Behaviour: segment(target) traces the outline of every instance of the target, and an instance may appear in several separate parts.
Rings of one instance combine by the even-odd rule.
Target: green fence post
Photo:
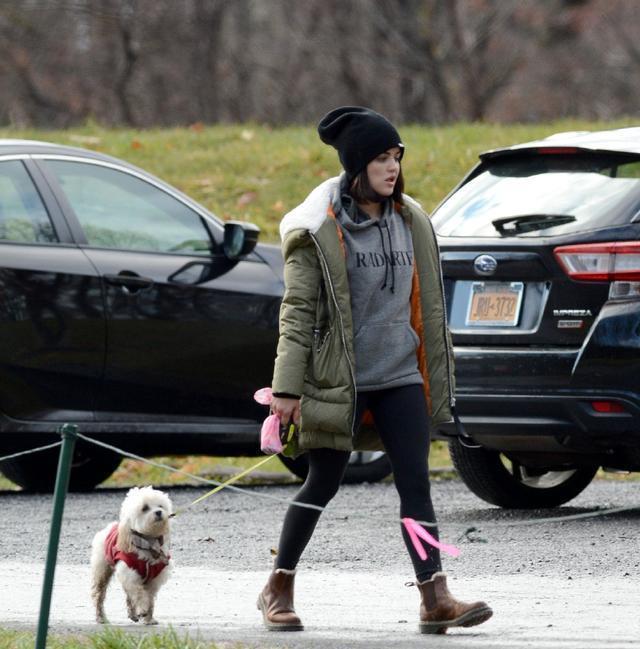
[[[69,481],[72,457],[77,437],[77,425],[65,424],[59,427],[58,431],[62,438],[62,445],[59,458],[53,501],[53,508],[48,548],[46,562],[35,649],[45,649],[47,636],[51,599],[63,512]]]

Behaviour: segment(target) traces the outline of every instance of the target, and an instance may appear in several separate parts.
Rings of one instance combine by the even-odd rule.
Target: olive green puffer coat
[[[354,434],[355,379],[350,293],[341,232],[333,213],[339,190],[339,178],[332,178],[315,189],[304,202],[284,217],[280,228],[284,261],[285,290],[280,313],[280,335],[272,385],[273,392],[301,395],[301,421],[297,440],[287,450],[294,455],[307,449],[325,447],[348,451],[383,448],[372,426],[362,426],[358,433]],[[411,302],[411,324],[421,340],[417,351],[419,368],[423,376],[431,423],[433,427],[451,420],[454,401],[453,361],[445,311],[443,285],[436,237],[429,219],[416,202],[405,196],[405,205],[397,208],[411,228],[415,258]]]

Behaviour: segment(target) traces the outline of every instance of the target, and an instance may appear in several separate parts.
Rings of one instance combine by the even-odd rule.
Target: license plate
[[[522,282],[472,282],[466,321],[466,326],[489,327],[515,327],[518,323],[524,286]]]

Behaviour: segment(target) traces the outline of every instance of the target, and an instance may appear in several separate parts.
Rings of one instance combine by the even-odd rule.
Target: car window
[[[211,236],[200,215],[172,196],[152,184],[130,174],[99,165],[77,162],[50,160],[46,163],[56,176],[85,233],[90,246],[146,251],[198,254],[211,254]]]
[[[554,236],[629,223],[640,209],[640,161],[624,156],[596,154],[529,154],[520,156],[507,156],[488,161],[480,171],[446,200],[433,215],[434,227],[440,236],[489,237],[511,236],[526,237]],[[507,220],[508,228],[500,224]]]
[[[619,178],[640,178],[640,161],[635,161],[624,164],[618,166],[613,169],[614,175]]]
[[[22,162],[14,160],[0,162],[0,240],[16,242],[33,243],[53,243],[58,241],[55,231],[39,194]]]

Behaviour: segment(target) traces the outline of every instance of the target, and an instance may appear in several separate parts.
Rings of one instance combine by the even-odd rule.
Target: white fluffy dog
[[[147,624],[157,624],[153,616],[155,599],[158,589],[168,580],[171,564],[169,552],[170,530],[170,517],[172,513],[172,504],[167,494],[149,487],[135,487],[129,490],[121,506],[119,521],[111,523],[95,535],[92,544],[91,562],[92,580],[92,597],[96,611],[96,622],[101,623],[107,622],[104,611],[104,600],[110,579],[115,572],[125,592],[129,619],[136,622],[140,620]]]

